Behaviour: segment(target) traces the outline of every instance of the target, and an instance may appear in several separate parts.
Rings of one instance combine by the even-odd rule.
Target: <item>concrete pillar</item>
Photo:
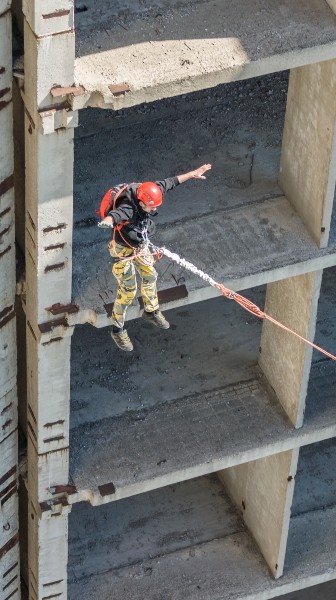
[[[74,132],[73,128],[77,125],[77,114],[69,110],[68,93],[61,91],[74,84],[74,60],[73,1],[63,1],[61,9],[57,0],[23,0],[25,56],[25,87],[23,96],[25,107],[25,158],[26,169],[25,202],[26,224],[25,240],[26,272],[27,414],[28,448],[28,564],[30,600],[55,597],[66,600],[67,544],[67,517],[69,510],[56,487],[68,485],[70,374],[70,346],[72,329],[68,327],[66,316],[67,308],[71,301]],[[61,90],[57,95],[51,92],[56,87]]]
[[[0,0],[0,169],[0,591],[2,600],[12,599],[16,600],[20,599],[19,541],[18,524],[18,497],[17,490],[18,468],[17,415],[16,366],[15,278],[15,243],[13,169],[13,130],[12,107],[12,54],[10,1]]]
[[[28,545],[29,567],[29,600],[41,600],[49,598],[55,598],[63,600],[67,597],[67,571],[68,549],[68,515],[70,511],[70,507],[59,504],[42,504],[37,511],[33,502],[28,501],[29,506],[28,523]]]
[[[295,449],[227,469],[220,472],[219,476],[233,500],[240,510],[243,518],[252,535],[259,547],[271,571],[275,578],[281,577],[283,571],[290,518],[290,511],[293,497],[294,485],[294,478],[296,474],[299,450]]]
[[[312,355],[312,348],[297,338],[267,321],[263,321],[259,360],[259,364],[292,423],[296,427],[302,427],[305,404]],[[317,308],[322,276],[322,270],[268,284],[266,293],[265,312],[307,339],[313,341],[315,332]]]
[[[317,245],[324,248],[328,242],[336,176],[336,59],[302,67],[291,70],[289,84],[281,158],[279,183],[285,194],[301,218]]]

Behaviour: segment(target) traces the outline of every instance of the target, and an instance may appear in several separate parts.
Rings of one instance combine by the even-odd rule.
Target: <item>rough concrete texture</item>
[[[102,599],[123,597],[123,600],[142,598],[161,600],[168,598],[179,600],[183,598],[195,600],[213,599],[222,600],[229,598],[233,600],[264,600],[303,588],[335,577],[334,555],[335,549],[335,508],[328,511],[317,511],[292,519],[288,556],[288,565],[282,578],[274,580],[269,573],[265,564],[251,539],[247,533],[236,533],[149,560],[145,560],[133,565],[79,580],[70,582],[69,595],[72,600],[98,597]]]
[[[46,309],[56,303],[67,304],[71,299],[72,229],[73,149],[73,130],[62,130],[54,134],[44,136],[31,127],[30,120],[26,114],[25,136],[26,144],[26,270],[27,292],[27,318],[38,336],[37,325],[54,319],[53,314]]]
[[[333,424],[336,415],[333,394],[336,367],[329,361],[323,361],[314,367],[308,392],[305,426],[299,433],[291,428],[279,406],[255,374],[254,366],[257,362],[261,323],[255,318],[242,312],[239,307],[223,299],[214,299],[170,312],[171,330],[164,332],[151,329],[149,324],[139,320],[129,324],[128,331],[135,345],[134,354],[125,356],[113,346],[108,333],[86,326],[75,331],[72,349],[72,385],[70,474],[80,493],[71,500],[89,499],[92,503],[101,503],[251,460],[335,435]],[[333,302],[333,270],[320,301],[328,306]],[[117,491],[102,497],[97,487],[112,482]],[[246,293],[253,300],[263,307],[263,289]],[[327,328],[333,317],[332,312],[319,318],[319,330]]]
[[[85,3],[77,1],[75,10],[76,46],[75,82],[87,90],[85,94],[74,99],[74,106],[78,108],[87,105],[118,108],[214,86],[222,83],[269,73],[335,57],[336,53],[336,17],[324,0],[310,0],[303,3],[298,0],[285,0],[280,3],[275,0],[255,0],[248,11],[244,2],[223,1],[219,4],[212,0],[192,2],[187,0],[172,3],[165,0],[161,0],[151,3],[106,0],[98,4],[91,0]],[[124,82],[130,86],[130,92],[115,98],[107,86]]]
[[[89,110],[82,114],[75,147],[73,299],[80,307],[80,314],[70,318],[71,322],[92,322],[100,327],[109,323],[104,305],[113,302],[115,290],[107,244],[109,234],[97,230],[94,212],[107,188],[118,182],[161,178],[190,170],[208,161],[214,165],[206,181],[191,181],[173,190],[167,197],[157,219],[158,227],[154,241],[159,245],[164,243],[217,278],[239,289],[315,269],[324,264],[333,264],[335,259],[333,246],[321,253],[288,203],[281,195],[277,183],[280,147],[287,86],[286,73],[220,87],[214,90],[117,113]],[[173,302],[171,307],[217,295],[217,290],[206,288],[202,282],[165,259],[158,263],[160,289],[172,288],[183,281],[188,287],[189,297]],[[140,316],[137,302],[129,312],[129,318]]]
[[[70,581],[78,581],[106,570],[116,569],[151,558],[169,554],[190,546],[196,546],[210,540],[244,531],[245,527],[241,519],[229,500],[216,475],[212,475],[182,483],[152,492],[145,497],[141,495],[115,503],[93,509],[86,504],[80,503],[74,506],[69,516],[69,556],[68,577]],[[102,533],[97,540],[97,531]]]
[[[290,511],[292,502],[299,450],[295,449],[233,467],[222,471],[218,474],[236,505],[242,512],[243,519],[260,549],[273,575],[277,578],[281,576],[283,572],[290,518]]]
[[[304,222],[316,243],[324,248],[328,244],[330,220],[335,190],[336,172],[336,106],[334,101],[336,93],[336,59],[292,70],[290,75],[285,123],[281,157],[279,182],[286,195]]]
[[[67,598],[67,575],[66,571],[67,567],[68,551],[68,519],[67,515],[54,514],[52,518],[40,519],[37,514],[31,501],[29,501],[28,542],[29,564],[29,600],[37,600],[51,598]]]
[[[58,0],[22,0],[22,10],[31,28],[37,36],[44,36],[59,33],[63,33],[68,30],[72,31],[74,24],[74,11],[73,0],[63,0],[61,10],[57,1]]]
[[[24,70],[27,75],[25,79],[25,88],[24,101],[26,106],[35,125],[37,127],[39,117],[36,113],[39,109],[48,108],[54,105],[64,102],[64,98],[60,98],[54,99],[50,92],[51,88],[57,86],[72,86],[74,78],[74,66],[75,36],[74,31],[70,32],[66,32],[60,35],[49,35],[38,39],[25,19],[24,21],[24,42],[25,46],[24,61]]]
[[[282,329],[276,327],[268,321],[264,321],[261,338],[259,364],[294,426],[298,427],[302,425],[312,354],[312,348],[304,344],[298,338],[294,338]],[[268,284],[265,305],[265,312],[306,339],[314,340],[316,316],[322,276],[322,270]]]

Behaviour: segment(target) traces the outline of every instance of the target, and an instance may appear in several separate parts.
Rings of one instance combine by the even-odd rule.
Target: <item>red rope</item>
[[[227,288],[221,284],[216,284],[216,286],[220,291],[226,298],[231,299],[235,301],[247,311],[257,317],[267,320],[291,334],[298,338],[315,349],[322,353],[336,362],[336,356],[328,352],[322,348],[311,342],[305,338],[276,320],[262,311],[259,307],[249,300]]]

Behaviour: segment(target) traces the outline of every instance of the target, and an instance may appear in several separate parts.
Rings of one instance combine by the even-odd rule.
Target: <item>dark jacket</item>
[[[113,218],[114,225],[124,222],[128,222],[122,228],[121,233],[115,230],[115,242],[123,246],[139,247],[146,237],[152,236],[155,230],[155,225],[152,218],[158,214],[156,213],[150,215],[144,211],[142,209],[137,198],[137,190],[141,183],[134,183],[127,186],[117,200],[117,208],[109,211],[108,215]],[[172,177],[164,180],[155,182],[160,188],[163,194],[177,186],[179,182],[177,177]],[[113,188],[116,192],[126,184],[119,184]]]

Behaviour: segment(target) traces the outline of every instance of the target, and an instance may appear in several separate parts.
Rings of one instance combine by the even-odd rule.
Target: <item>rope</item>
[[[177,254],[171,252],[164,247],[160,248],[155,247],[150,241],[148,246],[151,246],[155,254],[159,257],[166,256],[182,267],[193,273],[201,278],[212,286],[218,289],[225,298],[233,300],[248,312],[259,318],[267,320],[280,328],[296,337],[321,353],[335,361],[336,361],[336,356],[335,356],[297,333],[272,317],[263,311],[251,301],[221,284],[217,282],[207,274],[188,261],[182,258]]]

